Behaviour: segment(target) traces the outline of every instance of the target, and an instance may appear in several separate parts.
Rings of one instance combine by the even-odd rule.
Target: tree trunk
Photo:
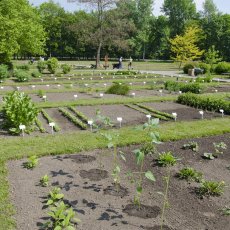
[[[100,41],[97,51],[96,62],[96,67],[97,69],[100,65],[100,55],[102,44]]]
[[[145,44],[144,42],[143,51],[143,58],[142,56],[143,60],[145,60],[145,55],[146,51]]]

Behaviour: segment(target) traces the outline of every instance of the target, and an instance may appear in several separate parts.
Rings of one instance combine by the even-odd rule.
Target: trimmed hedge
[[[218,99],[207,97],[203,98],[199,96],[192,93],[187,93],[179,96],[177,100],[178,103],[201,109],[211,111],[219,112],[220,109],[223,109],[225,114],[229,114],[230,116],[230,102],[226,101],[222,99]]]

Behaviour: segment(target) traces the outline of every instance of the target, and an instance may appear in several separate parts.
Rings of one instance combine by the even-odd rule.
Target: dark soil
[[[89,163],[96,160],[96,157],[88,155],[76,154],[77,155],[72,155],[68,158],[72,159],[72,161],[78,163],[78,164],[85,163]]]
[[[147,156],[143,170],[151,170],[157,179],[155,183],[145,180],[143,184],[143,193],[141,199],[142,207],[149,207],[151,211],[143,212],[138,213],[132,205],[132,201],[135,194],[135,185],[130,183],[127,177],[125,176],[128,171],[137,171],[138,169],[134,160],[133,150],[140,146],[130,146],[122,148],[122,151],[126,153],[126,162],[120,161],[121,171],[121,186],[126,188],[130,192],[124,197],[105,194],[103,190],[113,185],[113,180],[111,176],[113,166],[112,155],[109,150],[97,150],[89,152],[82,152],[81,155],[93,156],[98,160],[87,163],[81,164],[75,162],[70,155],[58,156],[52,156],[40,158],[38,166],[33,170],[23,169],[22,164],[26,159],[8,162],[8,176],[11,194],[11,199],[16,208],[15,218],[17,222],[17,230],[38,230],[40,225],[46,221],[48,209],[44,205],[47,199],[48,192],[52,189],[51,185],[60,187],[65,196],[65,202],[72,206],[81,220],[81,222],[77,227],[78,230],[100,230],[104,229],[112,230],[116,229],[123,230],[158,229],[161,222],[160,213],[162,206],[162,196],[157,193],[163,191],[165,186],[163,178],[167,171],[165,167],[160,167],[155,163],[158,155]],[[227,134],[218,136],[190,139],[173,142],[168,142],[157,146],[158,152],[167,151],[172,151],[175,156],[180,159],[177,164],[171,168],[171,174],[169,189],[169,202],[170,206],[166,211],[164,226],[164,230],[230,230],[230,225],[229,216],[224,216],[220,210],[226,206],[230,208],[230,170],[226,167],[230,166],[230,134]],[[189,166],[203,173],[204,180],[224,181],[228,187],[225,188],[224,194],[218,197],[203,197],[202,199],[193,191],[201,185],[194,182],[189,183],[183,180],[179,180],[176,176],[179,170],[186,166]],[[213,142],[218,143],[224,141],[228,147],[223,154],[214,160],[206,160],[202,158],[203,152],[214,152]],[[88,177],[88,172],[93,172],[97,176],[102,162],[103,170],[108,172],[108,177],[99,181],[92,181]],[[191,150],[183,150],[181,147],[191,141],[196,141],[199,146],[199,152],[194,152]],[[44,188],[39,185],[39,179],[46,174],[50,175],[50,185]],[[134,215],[144,215],[140,217],[131,216],[124,212],[124,209],[129,210],[129,213],[137,213]],[[82,171],[87,177],[82,178],[80,175]],[[150,213],[152,218],[143,219]],[[99,163],[98,154],[102,154],[101,159]]]
[[[104,194],[107,195],[117,196],[122,198],[123,197],[128,195],[128,189],[119,185],[111,185],[113,186],[108,186],[108,187],[104,189]]]
[[[83,170],[80,171],[80,176],[84,179],[89,179],[91,181],[100,181],[106,178],[108,178],[108,172],[104,170],[96,169],[90,169],[89,171]]]

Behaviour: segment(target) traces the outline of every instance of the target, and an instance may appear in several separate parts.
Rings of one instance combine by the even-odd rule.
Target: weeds
[[[202,181],[202,177],[203,177],[202,173],[197,171],[194,169],[190,167],[186,167],[186,168],[181,169],[178,174],[178,176],[180,179],[184,179],[188,181],[202,182],[200,181]]]
[[[202,196],[220,196],[222,193],[223,195],[224,189],[226,186],[224,181],[219,182],[213,181],[203,181],[201,184],[201,185],[198,190],[198,194]]]
[[[168,152],[164,153],[166,152],[164,152],[158,155],[160,156],[158,157],[157,161],[159,165],[164,167],[171,166],[175,165],[176,164],[178,159],[174,157],[170,151]]]

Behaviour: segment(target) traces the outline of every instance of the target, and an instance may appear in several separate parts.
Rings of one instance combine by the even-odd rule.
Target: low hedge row
[[[187,93],[179,96],[177,100],[178,103],[201,109],[210,111],[214,111],[219,112],[220,109],[223,109],[225,114],[229,114],[230,116],[230,102],[226,101],[222,99],[218,99],[207,97],[201,97],[192,93]]]

